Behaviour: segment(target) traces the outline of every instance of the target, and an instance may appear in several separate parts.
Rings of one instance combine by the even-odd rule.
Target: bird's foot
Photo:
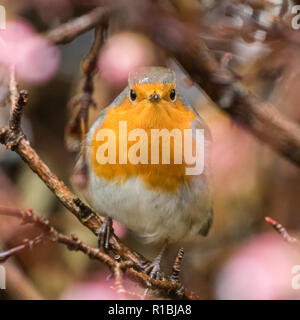
[[[156,259],[159,257],[156,257],[153,262],[146,264],[143,269],[144,273],[146,273],[150,278],[155,279],[160,279],[162,276],[160,265],[161,259]]]
[[[163,246],[157,257],[151,263],[147,263],[142,266],[141,267],[144,273],[146,273],[152,279],[161,280],[163,277],[160,266],[162,257],[165,250],[167,246],[167,241],[166,241]],[[149,288],[146,289],[143,294],[142,299],[145,299],[151,286],[150,282],[149,284]]]
[[[161,249],[159,253],[153,261],[153,262],[146,264],[143,267],[143,271],[151,277],[149,278],[159,279],[162,277],[161,268],[161,260],[167,246],[167,241],[166,241]]]
[[[112,236],[113,232],[112,222],[112,218],[106,216],[99,230],[98,235],[98,247],[102,249],[106,252],[108,252],[110,248],[110,237]]]

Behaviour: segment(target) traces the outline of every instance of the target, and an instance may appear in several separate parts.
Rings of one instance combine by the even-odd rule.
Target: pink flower
[[[114,288],[113,290],[114,282],[110,280],[101,279],[103,280],[81,282],[73,285],[66,290],[61,297],[62,300],[120,300],[120,296]]]
[[[241,245],[239,249],[232,255],[220,271],[217,277],[215,290],[217,298],[222,299],[300,299],[300,290],[294,290],[292,287],[292,282],[294,275],[292,271],[293,266],[300,265],[300,257],[295,249],[289,244],[285,242],[276,234],[271,232],[260,235]]]
[[[209,122],[213,140],[211,148],[212,152],[211,155],[212,175],[215,193],[219,196],[223,198],[230,196],[243,193],[248,193],[253,191],[253,179],[256,168],[258,152],[258,144],[250,134],[242,127],[237,125],[230,120],[220,115],[215,115],[213,119]],[[226,181],[226,188],[224,188],[224,181]]]
[[[15,65],[17,76],[23,80],[35,83],[45,82],[52,78],[59,66],[60,58],[60,53],[57,47],[51,45],[48,41],[37,35],[33,28],[27,23],[23,21],[12,21],[7,24],[6,29],[0,32],[0,63],[9,69],[12,65]]]
[[[108,281],[102,273],[97,273],[89,279],[85,281],[78,282],[72,285],[61,295],[60,299],[65,300],[123,300],[138,299],[139,295],[143,293],[144,289],[140,288],[134,283],[124,277],[123,283],[125,292],[121,294],[116,290],[114,278],[112,276]],[[134,291],[134,295],[130,294]]]
[[[222,176],[223,180],[225,175],[232,175],[232,172],[249,165],[249,157],[251,157],[255,148],[255,142],[246,130],[241,127],[222,117],[216,116],[214,120],[211,123],[211,127],[213,139],[212,156],[212,160],[213,172],[218,175]]]
[[[111,37],[99,57],[98,66],[100,73],[107,81],[124,85],[127,81],[128,73],[142,66],[153,64],[153,49],[151,43],[144,37],[138,34],[127,32],[123,32]]]

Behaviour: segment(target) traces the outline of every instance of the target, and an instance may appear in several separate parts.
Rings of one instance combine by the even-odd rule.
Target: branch
[[[99,24],[95,29],[95,35],[93,43],[87,55],[81,63],[81,67],[83,74],[83,78],[81,82],[81,92],[70,100],[69,107],[73,108],[79,106],[76,116],[67,124],[66,129],[66,138],[67,144],[70,149],[75,149],[79,148],[80,144],[84,139],[84,135],[87,133],[88,123],[88,119],[89,109],[91,106],[95,108],[96,104],[93,99],[93,92],[94,90],[93,79],[96,72],[98,55],[101,47],[102,47],[104,39],[104,33],[106,32],[106,28]]]
[[[41,234],[30,240],[28,239],[24,239],[23,244],[3,252],[0,252],[0,263],[4,262],[9,258],[19,252],[27,248],[32,249],[43,240],[44,234]]]
[[[131,28],[140,30],[150,36],[152,40],[172,54],[182,65],[194,80],[207,94],[218,107],[227,113],[234,119],[243,125],[255,136],[261,141],[267,144],[275,151],[300,167],[300,126],[284,118],[270,103],[266,103],[262,101],[245,87],[233,73],[228,69],[222,68],[207,47],[195,28],[185,23],[175,16],[165,11],[155,4],[151,3],[142,11],[143,7],[138,8],[140,13],[136,15],[135,21],[128,24]]]
[[[64,44],[70,42],[80,35],[93,28],[97,25],[104,22],[107,18],[109,13],[110,13],[111,9],[107,7],[98,7],[87,13],[77,18],[76,18],[69,22],[63,24],[56,28],[45,33],[44,36],[47,40],[56,44]]]
[[[300,245],[300,241],[297,238],[290,236],[286,229],[278,222],[269,217],[265,217],[266,222],[271,225],[280,236],[287,242],[292,244],[296,244],[299,248]]]
[[[121,256],[110,257],[107,253],[101,252],[99,248],[94,248],[79,240],[76,235],[67,236],[59,232],[51,225],[47,219],[38,216],[31,210],[22,211],[22,210],[0,207],[0,215],[12,216],[21,219],[24,224],[31,223],[41,230],[42,234],[30,241],[0,254],[0,262],[2,262],[14,254],[24,249],[29,246],[27,243],[31,243],[31,245],[39,243],[43,238],[47,238],[49,241],[56,242],[66,245],[69,250],[80,251],[91,258],[99,261],[107,265],[112,270],[115,277],[115,284],[117,291],[121,294],[128,292],[123,288],[122,279],[122,273],[124,272],[131,278],[139,282],[142,286],[147,287],[151,286],[152,289],[157,289],[165,296],[183,299],[196,299],[195,295],[186,293],[182,288],[178,288],[177,283],[173,283],[167,279],[159,280],[154,279],[147,275],[134,269],[134,264],[130,261],[119,261]]]

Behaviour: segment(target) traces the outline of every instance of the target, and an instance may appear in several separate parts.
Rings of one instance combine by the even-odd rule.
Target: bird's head
[[[174,103],[176,100],[175,77],[175,73],[168,69],[161,67],[145,67],[129,75],[129,90],[128,99],[133,105],[141,103],[147,105],[156,105],[166,103]]]

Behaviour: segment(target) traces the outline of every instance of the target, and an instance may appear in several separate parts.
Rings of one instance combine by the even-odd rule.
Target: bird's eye
[[[176,96],[176,92],[175,89],[172,89],[170,93],[170,99],[174,101]]]
[[[130,92],[130,97],[131,101],[132,101],[136,100],[137,96],[135,91],[131,89]]]

